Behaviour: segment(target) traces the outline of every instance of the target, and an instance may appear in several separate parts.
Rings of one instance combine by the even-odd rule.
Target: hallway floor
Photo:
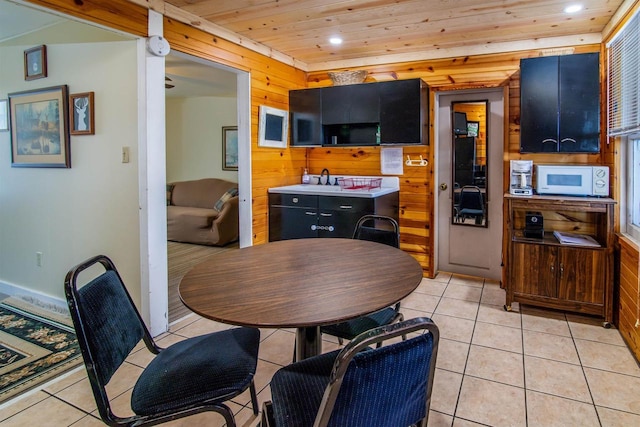
[[[497,283],[477,278],[440,273],[434,280],[424,279],[418,289],[403,301],[402,311],[406,318],[430,316],[440,328],[441,338],[429,422],[429,426],[623,426],[640,425],[640,368],[616,329],[604,329],[598,319],[524,307],[508,313],[503,310],[505,295]],[[83,367],[0,407],[0,426],[102,426]],[[259,404],[270,399],[269,382],[274,372],[291,361],[295,335],[293,330],[264,329],[262,337],[256,380]],[[109,386],[115,411],[120,415],[130,415],[129,400],[135,377],[150,360],[149,353],[143,349],[132,354]],[[158,338],[159,345],[165,346],[181,339],[230,327],[191,315],[171,326],[170,332]],[[235,413],[238,426],[256,426],[259,420],[251,412],[248,391],[230,404]],[[174,426],[223,426],[222,416],[210,412],[167,424]],[[337,340],[327,336],[322,347],[325,351],[337,348]]]

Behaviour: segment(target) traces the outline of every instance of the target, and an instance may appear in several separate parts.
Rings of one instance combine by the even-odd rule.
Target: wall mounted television
[[[453,131],[455,135],[466,135],[468,131],[467,128],[467,120],[466,113],[462,112],[454,112]]]

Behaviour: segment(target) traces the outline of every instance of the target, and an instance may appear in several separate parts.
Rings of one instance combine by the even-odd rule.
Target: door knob
[[[439,187],[441,191],[447,190],[448,187],[446,183],[441,183]]]

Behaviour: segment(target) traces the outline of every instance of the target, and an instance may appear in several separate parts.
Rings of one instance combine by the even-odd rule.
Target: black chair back
[[[304,425],[318,427],[386,427],[415,426],[426,427],[429,414],[439,340],[439,329],[429,318],[417,318],[372,329],[357,336],[341,350],[315,356],[282,368],[274,376],[270,384],[273,402],[265,402],[263,416],[263,427],[298,427]],[[373,349],[379,342],[411,334],[409,339]]]
[[[111,260],[105,256],[100,255],[92,258],[70,270],[65,279],[65,292],[74,326],[96,402],[103,419],[113,417],[106,391],[106,386],[116,371],[122,364],[131,351],[142,339],[151,344],[152,348],[156,347],[133,302],[124,285],[120,276]],[[97,264],[103,265],[105,271],[79,289],[77,283],[80,273]]]
[[[358,220],[354,230],[353,239],[372,241],[388,245],[399,248],[400,237],[399,234],[399,227],[397,221],[391,217],[379,215],[365,215]]]
[[[483,197],[480,188],[473,186],[464,186],[461,190],[459,202],[459,208],[461,212],[464,209],[477,210],[484,211],[484,206]]]

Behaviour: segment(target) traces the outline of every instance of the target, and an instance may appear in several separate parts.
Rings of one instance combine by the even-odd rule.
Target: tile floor
[[[428,426],[636,426],[640,425],[640,369],[616,329],[603,329],[597,319],[524,307],[508,313],[503,310],[504,292],[497,284],[482,279],[441,273],[435,280],[424,279],[418,289],[403,302],[405,318],[431,316],[442,332]],[[82,368],[0,407],[0,426],[101,426],[85,373]],[[295,334],[290,330],[263,330],[256,380],[259,403],[270,399],[268,382],[277,369],[290,362]],[[109,384],[115,411],[121,415],[129,414],[128,401],[135,376],[149,360],[146,349],[133,354]],[[171,331],[159,339],[160,345],[167,345],[180,339],[229,327],[191,315],[171,327]],[[249,396],[246,392],[231,404],[239,426],[257,426],[259,419],[253,415],[249,405]],[[223,425],[218,414],[201,414],[169,424],[174,426]],[[334,339],[326,338],[323,350],[338,348]]]

